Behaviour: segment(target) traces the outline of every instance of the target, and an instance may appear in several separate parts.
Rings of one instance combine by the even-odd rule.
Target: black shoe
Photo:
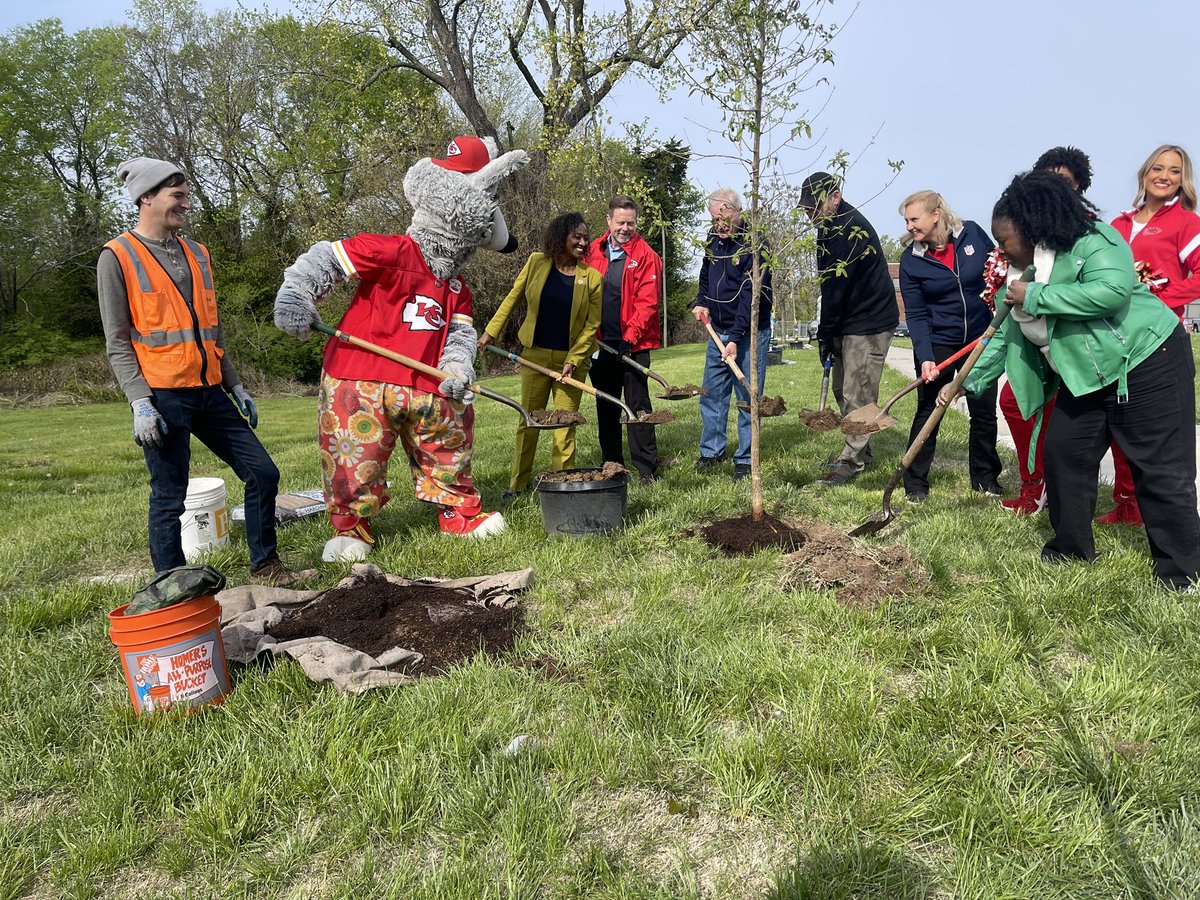
[[[733,469],[732,480],[735,482],[745,479],[751,476],[752,473],[750,464],[735,464]]]
[[[529,492],[529,488],[528,487],[522,490],[505,490],[502,495],[502,499],[508,500],[519,497]]]
[[[973,485],[973,491],[981,493],[990,498],[999,498],[1004,496],[1003,489],[995,479]]]
[[[696,461],[694,467],[696,471],[708,471],[717,468],[728,458],[723,452],[720,456],[712,457],[700,456]]]
[[[639,477],[640,484],[648,486],[654,484],[656,480],[656,476],[653,474],[644,474]]]
[[[929,496],[927,491],[917,490],[906,492],[906,500],[908,503],[917,504],[923,503],[927,501]]]
[[[852,481],[857,477],[858,473],[847,474],[843,471],[833,471],[827,477],[818,480],[814,482],[815,485],[823,487],[836,487],[845,485]]]

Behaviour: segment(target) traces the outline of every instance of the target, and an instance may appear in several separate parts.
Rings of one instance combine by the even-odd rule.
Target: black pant
[[[1002,470],[1002,464],[996,448],[997,434],[997,387],[994,385],[980,395],[967,398],[970,421],[969,431],[968,462],[972,487],[991,484],[997,480]],[[961,366],[962,359],[949,367],[941,369],[938,379],[918,388],[918,401],[909,437],[910,446],[936,407],[936,398],[939,390],[950,382]],[[929,492],[929,473],[936,448],[938,429],[934,430],[904,475],[905,491]],[[934,345],[935,362],[947,358],[961,349],[961,345]],[[916,374],[920,376],[920,361],[916,361]]]
[[[647,376],[621,361],[620,357],[601,349],[590,370],[591,384],[598,390],[624,400],[635,414],[652,411]],[[603,461],[624,464],[621,417],[625,414],[617,404],[596,398],[597,425]],[[628,437],[633,466],[641,476],[655,475],[658,456],[655,430],[654,426],[636,426],[628,429]],[[648,350],[628,354],[643,366],[650,367],[650,355]]]
[[[1197,513],[1194,364],[1188,339],[1181,326],[1152,354],[1129,373],[1127,402],[1118,403],[1115,384],[1077,398],[1064,386],[1060,387],[1044,448],[1050,522],[1056,534],[1043,548],[1043,557],[1050,560],[1069,558],[1092,560],[1096,555],[1092,526],[1100,461],[1114,438],[1127,456],[1158,579],[1169,587],[1183,587],[1200,574],[1200,517]]]

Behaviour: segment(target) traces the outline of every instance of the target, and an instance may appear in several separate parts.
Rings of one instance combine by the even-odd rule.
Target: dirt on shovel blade
[[[677,417],[674,413],[660,409],[659,411],[647,412],[637,414],[636,418],[628,420],[626,424],[635,425],[653,425],[670,423],[676,421]]]
[[[694,397],[706,395],[706,390],[698,385],[691,384],[680,386],[673,386],[658,395],[658,399],[673,400],[688,399]]]
[[[578,411],[564,410],[553,410],[542,409],[530,411],[530,418],[538,424],[546,425],[573,426],[586,424],[586,420]]]
[[[777,417],[786,414],[786,403],[782,396],[775,397],[762,397],[759,401],[759,411],[761,417]],[[737,407],[742,410],[749,411],[750,407],[749,403],[743,402],[738,402]]]
[[[837,410],[829,408],[818,411],[807,408],[803,408],[799,413],[800,421],[811,430],[822,432],[837,429],[842,423],[842,417]]]
[[[841,429],[844,434],[848,436],[855,436],[871,434],[875,433],[883,429],[884,425],[881,419],[875,419],[864,421],[855,420],[848,418],[841,421]]]
[[[421,652],[425,658],[418,663],[398,667],[409,675],[440,673],[482,650],[491,656],[513,648],[517,608],[486,607],[472,602],[469,594],[432,585],[398,585],[378,577],[348,588],[334,588],[269,631],[279,642],[321,635],[374,657],[397,646]]]
[[[596,481],[605,481],[617,478],[629,472],[626,468],[616,462],[606,462],[601,469],[590,469],[570,470],[555,472],[543,472],[536,479],[541,482],[581,483]]]

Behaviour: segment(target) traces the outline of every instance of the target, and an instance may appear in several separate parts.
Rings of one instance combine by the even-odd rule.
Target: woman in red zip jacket
[[[1197,198],[1190,157],[1181,146],[1161,145],[1150,154],[1140,168],[1137,176],[1138,192],[1132,209],[1120,214],[1111,224],[1130,244],[1136,263],[1141,267],[1150,290],[1183,320],[1186,304],[1200,298],[1200,216],[1196,214]],[[1114,441],[1112,445],[1115,472],[1113,498],[1116,505],[1112,511],[1096,518],[1099,523],[1142,526],[1142,519],[1134,493],[1133,476],[1125,456]]]
[[[926,380],[918,390],[918,401],[909,439],[911,445],[934,409],[939,389],[950,382],[962,361],[940,371],[936,365],[980,336],[990,322],[993,314],[982,298],[985,262],[994,245],[985,231],[974,222],[960,220],[936,191],[912,193],[900,206],[907,233],[904,240],[908,245],[900,259],[900,286],[914,350],[915,373]],[[1003,467],[996,448],[997,430],[997,391],[995,384],[977,396],[967,399],[970,417],[969,468],[973,490],[998,498],[1004,493],[997,480]],[[936,446],[936,428],[903,476],[908,501],[921,502],[928,498],[930,470]]]

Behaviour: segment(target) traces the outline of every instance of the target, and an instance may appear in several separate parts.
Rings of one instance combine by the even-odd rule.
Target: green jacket
[[[595,337],[600,325],[603,279],[598,271],[581,263],[576,269],[571,311],[569,339],[571,343],[566,361],[580,368],[596,349]],[[486,333],[497,339],[516,305],[523,298],[526,303],[526,314],[518,331],[518,338],[525,347],[532,347],[542,291],[546,283],[554,260],[539,252],[533,252],[530,256],[509,293],[485,328]]]
[[[1050,367],[1039,348],[1025,338],[1018,323],[1009,317],[991,340],[963,386],[970,394],[980,393],[1006,373],[1023,416],[1039,415],[1031,448],[1035,447],[1041,409],[1063,383],[1077,397],[1117,384],[1118,398],[1128,396],[1127,374],[1161,345],[1179,324],[1178,318],[1137,279],[1129,246],[1112,226],[1097,222],[1094,231],[1083,235],[1068,252],[1057,252],[1048,282],[1029,284],[1023,308],[1030,315],[1045,316],[1051,357],[1057,372]],[[1008,290],[1001,289],[995,302],[1003,302]]]

